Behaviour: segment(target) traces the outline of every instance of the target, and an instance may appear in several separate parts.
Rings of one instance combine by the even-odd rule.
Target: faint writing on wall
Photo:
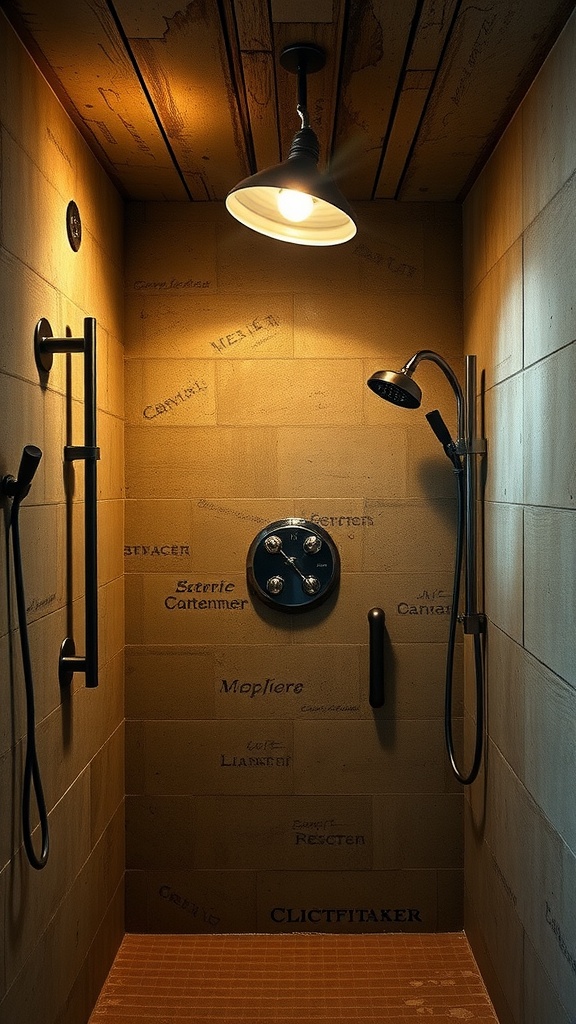
[[[451,605],[437,604],[410,604],[407,602],[400,602],[397,606],[397,611],[399,615],[413,615],[422,616],[449,615],[451,611]]]
[[[361,527],[371,527],[375,524],[372,516],[365,515],[359,516],[350,515],[330,516],[323,516],[313,512],[309,517],[310,521],[325,528],[332,527],[340,528]]]
[[[167,413],[170,413],[189,400],[207,390],[209,385],[203,380],[199,381],[195,380],[192,384],[183,388],[174,395],[163,400],[153,405],[148,405],[142,410],[142,417],[148,420],[152,420]]]
[[[221,919],[212,912],[194,901],[179,894],[169,885],[162,885],[158,891],[159,896],[163,899],[176,906],[182,911],[197,919],[201,919],[207,924],[215,926],[219,924]]]
[[[393,274],[401,276],[412,277],[416,272],[418,268],[416,266],[402,262],[394,256],[372,251],[364,244],[358,244],[353,251],[355,256],[356,255],[362,259],[384,267]]]
[[[246,752],[242,755],[220,754],[220,767],[251,768],[284,768],[291,767],[293,760],[292,755],[279,752],[285,749],[284,744],[277,740],[271,739],[251,740],[246,744]]]
[[[169,280],[150,281],[138,280],[134,282],[134,290],[141,290],[161,291],[170,290],[204,289],[210,287],[210,281],[190,279],[180,280],[173,278]]]
[[[254,522],[258,524],[263,524],[267,521],[263,517],[248,513],[226,506],[218,505],[206,499],[200,499],[197,503],[197,507],[205,510],[213,511],[225,516],[235,518],[244,521]]]
[[[275,923],[290,924],[310,923],[315,924],[323,923],[336,924],[365,923],[411,923],[423,921],[420,908],[325,908],[315,907],[309,908],[273,907],[270,912],[270,917]]]
[[[47,609],[56,599],[56,593],[52,593],[43,598],[33,598],[26,609],[28,613],[30,613]]]
[[[576,958],[573,952],[569,949],[566,938],[558,922],[553,915],[552,910],[547,900],[545,903],[545,911],[546,921],[554,934],[561,953],[566,960],[573,973],[576,974]]]
[[[341,704],[320,704],[316,705],[306,704],[302,705],[300,709],[302,713],[316,713],[323,714],[334,713],[355,712],[359,711],[359,705],[345,704],[339,703]]]
[[[286,682],[278,682],[273,678],[268,678],[263,682],[240,682],[238,678],[230,680],[222,679],[219,692],[225,694],[235,694],[247,696],[251,699],[265,696],[276,695],[301,694],[304,688],[304,684],[300,682],[296,683]]]
[[[179,544],[164,544],[160,545],[124,545],[124,556],[128,557],[132,556],[161,557],[190,555],[190,549],[189,545]]]
[[[248,323],[224,336],[210,343],[212,348],[221,354],[225,352],[238,343],[258,335],[259,337],[258,341],[264,340],[271,328],[275,328],[279,326],[280,322],[278,318],[271,314],[262,317],[256,318]],[[251,345],[252,348],[257,346]]]
[[[292,825],[295,845],[322,846],[364,846],[367,838],[362,834],[356,834],[346,831],[346,825],[338,822],[334,819],[308,820],[294,819]]]
[[[248,599],[236,598],[229,596],[234,592],[236,584],[225,580],[215,581],[190,581],[186,579],[177,581],[175,592],[166,596],[164,604],[168,610],[219,611],[243,611],[248,603]],[[196,594],[211,595],[204,597],[183,597],[182,594]],[[230,595],[225,597],[217,596],[223,594]]]

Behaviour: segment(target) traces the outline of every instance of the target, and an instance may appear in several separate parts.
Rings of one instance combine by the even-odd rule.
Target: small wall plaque
[[[340,560],[337,548],[327,531],[316,524],[300,518],[288,518],[270,524],[260,531],[249,548],[247,559],[247,581],[252,594],[269,606],[288,612],[300,612],[321,604],[337,586],[340,574]]]

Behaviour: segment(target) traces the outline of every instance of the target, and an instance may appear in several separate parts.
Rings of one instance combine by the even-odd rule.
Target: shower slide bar
[[[97,561],[97,463],[101,454],[96,442],[96,319],[87,317],[84,321],[84,333],[82,337],[54,338],[49,321],[43,318],[36,325],[34,340],[35,360],[41,375],[46,376],[52,367],[54,353],[82,353],[84,357],[84,444],[80,446],[68,445],[64,447],[64,462],[84,461],[85,494],[84,499],[85,567],[85,656],[77,655],[74,639],[68,635],[62,642],[59,661],[59,680],[61,686],[69,686],[75,672],[85,673],[85,686],[92,688],[98,686],[98,584]]]

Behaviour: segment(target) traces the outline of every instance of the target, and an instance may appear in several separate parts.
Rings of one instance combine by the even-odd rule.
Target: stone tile
[[[34,330],[39,319],[43,317],[51,323],[55,332],[60,319],[59,312],[60,306],[58,294],[50,285],[9,253],[3,250],[0,254],[1,281],[0,292],[0,314],[3,323],[10,323],[10,330],[4,332],[0,354],[0,370],[19,379],[10,381],[11,387],[20,389],[24,380],[37,386],[39,375],[34,356]],[[65,360],[61,358],[55,361],[49,379],[49,388],[63,392],[65,385]],[[12,423],[13,428],[31,424],[27,417],[22,423]],[[17,290],[20,300],[15,304],[13,298]]]
[[[540,661],[572,685],[576,684],[576,664],[574,656],[573,629],[576,612],[576,584],[571,569],[574,563],[576,511],[572,510],[537,508],[525,508],[525,529],[524,575],[525,581],[525,646]]]
[[[513,769],[522,779],[526,750],[524,735],[526,708],[526,689],[523,671],[524,655],[520,645],[491,623],[487,643],[486,684],[489,697],[487,708],[487,725],[489,735]]]
[[[569,952],[574,946],[575,923],[571,911],[571,902],[576,870],[576,859],[570,849],[565,845],[498,753],[494,751],[491,761],[492,778],[489,796],[489,830],[487,838],[502,874],[516,900],[515,909],[556,990],[563,993],[568,1005],[573,1005],[576,982]],[[534,887],[540,896],[534,898]]]
[[[98,576],[100,584],[108,583],[122,574],[124,570],[123,559],[124,501],[118,500],[103,501],[98,504]],[[82,531],[75,531],[75,535],[81,537],[82,557],[83,562],[84,538],[84,527],[82,523]],[[84,512],[83,505],[81,511],[83,516]]]
[[[570,1024],[570,1008],[562,1006],[562,993],[555,990],[546,972],[529,939],[525,936],[524,949],[525,960],[524,981],[524,996],[525,1018],[526,1024],[537,1024],[544,1019],[551,1024]]]
[[[112,661],[123,651],[125,642],[124,631],[124,577],[121,576],[98,589],[99,641],[99,660],[102,668]],[[77,646],[84,646],[80,640]]]
[[[450,291],[395,296],[392,303],[389,295],[378,293],[370,297],[370,302],[357,302],[358,291],[354,291],[349,280],[345,287],[332,290],[328,303],[320,289],[313,291],[309,287],[296,293],[294,313],[294,355],[298,358],[375,359],[382,362],[372,369],[399,369],[418,349],[429,348],[447,355],[461,351],[461,305],[459,297]]]
[[[276,430],[270,428],[221,428],[217,431],[210,427],[170,428],[152,432],[144,427],[126,427],[126,496],[132,498],[153,498],[230,497],[250,498],[264,494],[274,496],[278,489],[277,476]]]
[[[465,928],[476,960],[501,1024],[514,1024],[523,1017],[523,978],[524,972],[523,945],[525,937],[514,906],[516,896],[488,848],[478,837],[473,825],[468,824],[466,833],[465,910]]]
[[[488,213],[486,225],[486,263],[489,271],[522,234],[523,158],[522,142],[523,138],[523,112],[518,112],[509,124],[491,156],[485,171],[485,202]]]
[[[32,621],[60,608],[65,604],[66,597],[65,558],[66,542],[63,506],[22,504],[20,516],[20,531],[23,549],[22,557],[28,617],[28,621]],[[43,559],[38,559],[38,551],[43,551]]]
[[[565,258],[570,249],[576,226],[575,204],[576,198],[576,183],[572,177],[526,230],[524,245],[524,314],[525,364],[529,365],[572,342],[576,336],[576,317],[573,298],[576,287],[576,273],[572,260]]]
[[[214,717],[214,697],[215,651],[213,647],[174,646],[142,646],[126,648],[126,715],[128,719],[151,720],[203,719]]]
[[[115,417],[102,413],[98,416],[98,440],[101,451],[101,457],[98,463],[98,499],[119,499],[124,497],[124,423]]]
[[[576,342],[526,370],[524,377],[524,411],[523,420],[524,442],[524,501],[529,504],[576,509],[576,479],[575,470],[576,442],[574,437],[572,407],[573,382],[576,377]]]
[[[487,202],[486,195],[488,172],[484,166],[465,200],[462,207],[463,229],[463,284],[464,296],[469,297],[484,278],[488,270],[486,236],[487,215],[486,206]]]
[[[442,793],[454,790],[444,749],[443,731],[439,722],[378,720],[374,722],[325,722],[319,723],[300,721],[294,724],[295,749],[294,784],[296,792],[354,794]]]
[[[431,293],[444,292],[451,292],[461,300],[463,282],[462,249],[462,205],[456,203],[434,203],[434,217],[424,220],[424,277],[426,290]]]
[[[493,502],[522,503],[524,490],[523,466],[524,458],[523,414],[524,376],[519,374],[498,384],[485,393],[485,424],[484,431],[488,445],[485,476],[485,499]]]
[[[295,514],[316,524],[327,530],[339,551],[342,569],[346,571],[360,571],[366,538],[374,526],[374,516],[367,514],[366,504],[362,499],[340,500],[315,499],[311,498],[304,501],[295,502]]]
[[[415,792],[374,796],[374,867],[378,869],[438,868],[445,869],[461,869],[463,864],[463,803],[462,794],[451,794]]]
[[[455,543],[455,500],[440,500],[428,501],[411,499],[402,501],[370,500],[366,501],[366,512],[374,524],[373,529],[365,530],[363,566],[364,570],[372,572],[397,571],[400,564],[407,572],[430,571],[428,572],[445,571],[453,559]]]
[[[148,916],[147,883],[146,871],[127,870],[125,874],[125,926],[127,931],[131,933],[148,933]]]
[[[362,367],[358,360],[342,359],[319,360],[315,359],[291,360],[288,373],[285,359],[223,361],[215,367],[218,395],[218,423],[225,425],[278,425],[343,426],[360,424],[362,419]]]
[[[471,296],[466,315],[466,351],[477,355],[478,361],[477,369],[478,383],[481,390],[486,389],[520,371],[523,365],[523,291],[522,240],[518,239],[493,266]]]
[[[576,166],[576,145],[570,119],[574,116],[571,105],[574,56],[576,45],[576,21],[571,17],[522,104],[524,185],[523,220],[525,227],[529,225],[572,174]]]
[[[109,739],[100,749],[90,763],[90,811],[91,821],[90,834],[93,847],[105,830],[120,805],[123,805],[125,792],[124,775],[124,726],[119,726]]]
[[[384,427],[364,428],[359,426],[339,427],[316,427],[312,436],[309,427],[283,427],[278,430],[278,487],[281,494],[295,494],[296,498],[341,498],[347,496],[353,498],[376,497],[386,494],[391,497],[404,497],[406,489],[406,434],[404,430]]]
[[[125,728],[125,793],[130,795],[145,793],[146,737],[146,723],[139,720],[127,720]]]
[[[484,509],[485,523],[485,607],[488,618],[516,641],[522,642],[523,632],[523,592],[524,582],[523,559],[523,508],[519,506],[487,502]]]
[[[460,870],[439,870],[437,874],[438,896],[438,919],[437,926],[439,931],[454,932],[463,929],[464,911],[464,871]]]
[[[6,985],[11,985],[54,915],[64,892],[79,872],[90,851],[89,781],[88,773],[83,773],[49,815],[50,852],[47,864],[40,873],[30,866],[22,848],[12,861],[9,898],[10,914],[6,937]],[[33,836],[34,849],[39,853],[41,846],[38,829]],[[69,830],[73,822],[73,842]],[[22,840],[20,830],[18,846]]]

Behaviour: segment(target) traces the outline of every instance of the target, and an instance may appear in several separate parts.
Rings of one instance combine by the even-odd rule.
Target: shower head
[[[368,387],[378,396],[393,404],[413,409],[417,408],[421,405],[422,391],[406,371],[403,369],[397,372],[393,371],[379,371],[373,374],[367,382]]]

